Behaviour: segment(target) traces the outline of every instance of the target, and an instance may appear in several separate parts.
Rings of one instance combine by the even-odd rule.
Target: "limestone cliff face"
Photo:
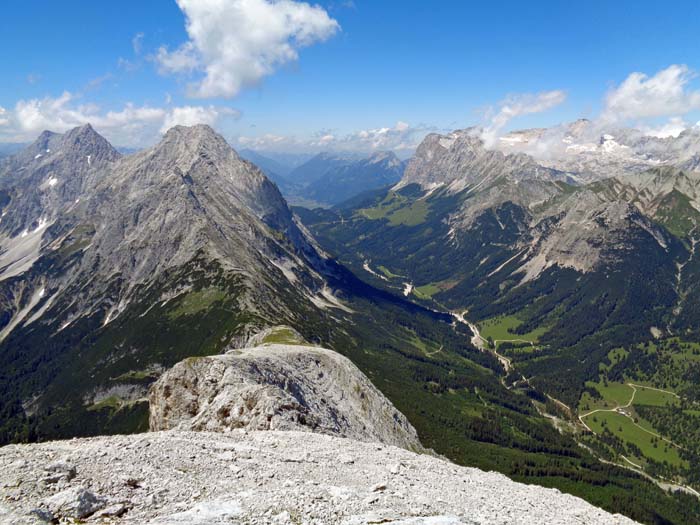
[[[397,187],[418,183],[424,190],[444,185],[452,192],[458,192],[468,188],[474,191],[480,188],[485,188],[503,178],[514,181],[527,180],[542,180],[547,181],[568,180],[565,174],[553,169],[543,167],[530,156],[521,153],[507,154],[486,147],[478,134],[477,129],[457,130],[449,135],[429,134],[417,149],[415,155],[408,164],[403,177]]]
[[[233,351],[222,355],[184,360],[163,375],[150,391],[150,427],[152,431],[173,429],[223,432],[238,428],[253,430],[295,430],[335,435],[362,441],[374,441],[414,450],[422,449],[415,430],[404,416],[379,391],[359,369],[346,358],[330,350],[307,346],[273,344]]]

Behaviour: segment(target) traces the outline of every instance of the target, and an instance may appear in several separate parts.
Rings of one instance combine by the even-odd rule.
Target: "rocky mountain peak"
[[[223,137],[207,125],[175,126],[166,133],[160,143],[149,149],[127,158],[120,164],[116,173],[117,185],[126,186],[134,184],[158,197],[168,193],[176,200],[183,197],[193,202],[197,209],[205,209],[210,217],[217,215],[217,222],[227,222],[233,206],[242,206],[247,210],[252,210],[258,218],[278,229],[289,230],[292,218],[290,212],[280,192],[255,165],[242,159]]]
[[[223,137],[207,125],[183,126],[178,125],[168,130],[160,141],[151,151],[158,158],[168,158],[189,164],[196,162],[201,159],[207,159],[214,161],[230,158],[240,160],[238,156]]]
[[[48,130],[44,130],[40,135],[28,148],[42,150],[47,148],[57,137],[60,137],[60,135]]]
[[[3,211],[8,215],[0,227],[0,231],[14,237],[26,230],[35,230],[38,224],[50,224],[76,205],[79,201],[96,188],[106,175],[112,165],[121,158],[121,154],[103,137],[94,130],[91,125],[87,124],[62,134],[45,131],[29,146],[10,158],[0,169],[0,186],[8,187],[9,204]]]
[[[61,144],[62,152],[66,155],[81,156],[90,157],[89,166],[93,163],[103,161],[111,162],[115,161],[121,157],[115,148],[88,123],[80,127],[74,128],[62,136]]]
[[[201,124],[191,126],[177,125],[169,129],[165,134],[162,140],[162,144],[186,143],[190,146],[195,147],[207,145],[215,147],[222,147],[227,146],[226,140],[209,125]]]
[[[555,180],[563,177],[555,171],[541,166],[531,156],[517,152],[506,154],[500,151],[487,148],[476,129],[471,128],[453,132],[447,135],[435,134],[428,135],[418,148],[414,157],[409,163],[398,187],[415,183],[426,189],[440,185],[448,186],[450,191],[457,192],[469,188],[483,187],[503,177],[514,180],[534,179]]]

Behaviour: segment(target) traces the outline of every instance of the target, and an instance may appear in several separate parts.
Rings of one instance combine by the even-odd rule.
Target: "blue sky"
[[[596,118],[606,110],[606,94],[615,90],[635,71],[651,77],[673,65],[687,66],[671,80],[681,85],[683,104],[674,99],[649,115],[623,110],[615,117],[628,123],[660,126],[671,117],[693,125],[699,118],[695,95],[698,88],[700,3],[696,1],[656,2],[496,2],[384,0],[324,1],[313,8],[295,1],[245,0],[179,0],[124,0],[116,2],[9,0],[0,7],[0,41],[3,71],[0,93],[0,140],[27,140],[42,124],[60,131],[82,119],[97,120],[95,127],[117,144],[138,145],[152,141],[167,124],[200,120],[213,124],[235,144],[275,149],[351,147],[368,148],[379,135],[394,137],[381,145],[409,147],[424,132],[485,124],[500,111],[503,100],[532,102],[539,93],[559,91],[565,95],[543,110],[509,119],[502,129],[549,125],[582,117]],[[186,16],[200,24],[200,32],[187,31]],[[269,22],[271,35],[245,37],[246,30],[267,31]],[[207,67],[218,71],[207,88]],[[241,43],[230,35],[242,35],[242,50],[230,51]],[[235,17],[245,12],[250,18],[241,22]],[[665,86],[678,97],[676,85]],[[291,27],[285,16],[298,19]]]

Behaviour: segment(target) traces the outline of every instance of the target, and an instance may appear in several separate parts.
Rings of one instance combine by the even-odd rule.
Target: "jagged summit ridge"
[[[88,124],[62,135],[46,131],[33,143],[0,166],[0,188],[8,197],[2,209],[4,217],[0,226],[0,235],[4,234],[8,238],[16,237],[26,231],[33,231],[41,224],[51,224],[74,209],[80,198],[93,192],[108,171],[109,167],[121,158],[120,154]]]
[[[566,180],[566,176],[555,170],[541,166],[532,157],[518,152],[509,154],[487,148],[478,134],[478,130],[477,129],[458,130],[448,135],[434,134],[428,135],[418,148],[415,155],[409,163],[401,181],[396,187],[397,189],[410,184],[418,184],[426,190],[439,186],[445,186],[452,192],[458,192],[468,188],[473,191],[486,186],[504,177],[516,181],[529,179],[538,180]]]

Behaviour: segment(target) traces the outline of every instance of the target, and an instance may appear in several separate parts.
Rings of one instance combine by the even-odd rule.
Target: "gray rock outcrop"
[[[408,421],[351,361],[336,352],[317,347],[273,344],[233,351],[226,354],[203,358],[193,358],[180,362],[152,386],[150,394],[150,427],[152,431],[173,429],[223,432],[238,428],[253,430],[297,430],[335,435],[363,441],[379,442],[413,450],[422,450],[416,431]]]

